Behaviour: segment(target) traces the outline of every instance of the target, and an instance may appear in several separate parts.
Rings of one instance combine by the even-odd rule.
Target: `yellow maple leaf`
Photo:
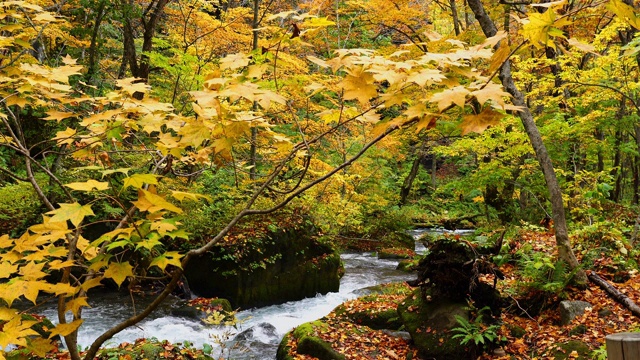
[[[554,44],[552,39],[556,37],[565,38],[563,31],[559,28],[569,25],[573,22],[565,18],[556,19],[556,11],[552,8],[550,8],[543,13],[531,13],[523,26],[520,33],[533,44],[536,48],[541,49],[548,46],[553,47]]]
[[[62,203],[59,204],[60,208],[46,213],[53,215],[50,219],[50,221],[55,222],[59,222],[68,220],[77,227],[83,220],[87,216],[93,216],[94,214],[91,209],[91,205],[88,204],[84,206],[76,202],[72,204]]]
[[[59,123],[63,119],[76,116],[76,114],[71,112],[63,112],[56,110],[50,110],[45,113],[50,116],[48,116],[42,119],[45,120],[55,120]]]
[[[210,196],[201,194],[185,192],[181,191],[175,191],[171,190],[171,196],[177,200],[180,201],[184,201],[185,199],[189,199],[194,201],[198,201],[200,199],[205,199],[209,201],[213,201],[212,197]]]
[[[511,52],[510,45],[509,47],[508,41],[501,41],[499,47],[494,53],[491,58],[489,69],[489,73],[492,74],[499,69],[502,65],[508,58]]]
[[[231,70],[240,68],[244,67],[248,65],[250,60],[249,55],[241,53],[232,54],[228,55],[220,60],[220,69],[224,70],[227,69],[231,69]]]
[[[142,79],[136,78],[128,78],[124,79],[120,79],[116,81],[116,85],[124,91],[130,95],[132,95],[137,92],[145,93],[151,88],[148,84],[142,81]]]
[[[631,6],[627,4],[620,0],[610,0],[607,5],[607,9],[615,14],[627,22],[636,29],[640,29],[640,19],[635,13],[635,9]]]
[[[434,94],[429,100],[431,102],[437,103],[440,112],[448,108],[452,103],[457,105],[462,108],[464,108],[466,100],[466,96],[470,93],[464,86],[460,85],[452,88],[444,90],[440,92]]]
[[[87,296],[82,296],[84,297],[78,297],[73,299],[69,301],[65,304],[65,312],[70,311],[76,316],[78,316],[79,310],[83,307],[90,307],[87,301]]]
[[[465,135],[471,132],[481,133],[489,127],[497,125],[504,116],[503,114],[493,110],[489,107],[486,107],[480,114],[474,115],[467,115],[463,117],[463,122],[459,125],[462,131],[462,135]]]
[[[94,189],[98,191],[105,190],[109,188],[109,182],[101,182],[91,179],[85,182],[76,182],[63,185],[74,190],[83,191],[93,191]]]
[[[7,322],[3,324],[3,328],[0,334],[0,347],[4,349],[10,344],[21,346],[27,346],[26,337],[34,335],[38,335],[37,332],[30,328],[37,321],[22,321],[20,317],[16,316]]]
[[[26,348],[37,356],[41,358],[45,358],[46,354],[51,351],[57,348],[54,346],[50,340],[39,337],[29,337],[27,340],[27,344]]]
[[[57,335],[64,336],[66,336],[70,334],[79,328],[79,326],[83,323],[83,319],[78,319],[69,323],[63,324],[58,324],[55,328],[50,330],[50,333],[49,340]]]
[[[177,267],[181,267],[180,258],[183,256],[177,252],[167,252],[155,258],[154,258],[148,268],[155,266],[159,267],[159,268],[164,271],[167,265],[172,265]]]
[[[76,134],[76,130],[67,127],[66,130],[57,132],[55,137],[53,137],[53,140],[58,140],[59,145],[60,144],[68,144],[68,145],[72,144],[74,140],[73,138]]]
[[[109,264],[109,266],[104,272],[104,278],[110,278],[114,280],[119,287],[125,279],[130,276],[133,277],[133,269],[132,265],[127,262],[117,263],[119,262],[113,262]]]
[[[140,189],[146,184],[154,185],[158,184],[158,175],[150,174],[134,174],[125,178],[123,181],[123,190],[132,185],[134,188]]]
[[[469,95],[475,96],[479,103],[483,105],[490,100],[496,104],[500,105],[503,108],[505,104],[504,97],[510,97],[510,94],[504,91],[502,85],[493,82],[489,82],[484,88],[472,91]]]
[[[182,213],[181,209],[172,204],[167,201],[162,197],[145,190],[140,189],[138,193],[138,200],[133,202],[132,202],[136,207],[142,211],[147,211],[153,213],[162,210],[167,210],[172,211],[178,213]]]
[[[47,275],[42,269],[45,264],[44,262],[37,263],[33,262],[29,262],[20,268],[19,274],[23,276],[25,280],[37,280]]]
[[[8,262],[0,262],[0,279],[8,278],[12,276],[17,271],[18,267],[16,264],[12,264]]]
[[[412,82],[422,87],[435,83],[439,83],[447,78],[440,70],[434,69],[422,69],[422,70],[409,76],[407,79],[408,82]]]
[[[344,90],[344,99],[347,100],[357,99],[360,104],[365,105],[369,103],[369,99],[377,96],[377,88],[374,82],[373,74],[367,72],[362,66],[358,66],[353,69],[350,69],[347,76],[342,80],[341,85]]]

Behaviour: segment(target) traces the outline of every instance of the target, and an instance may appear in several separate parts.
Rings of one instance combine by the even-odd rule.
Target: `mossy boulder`
[[[158,359],[167,357],[172,358],[187,358],[197,360],[214,360],[211,356],[204,354],[202,350],[192,348],[186,345],[182,346],[180,343],[176,344],[172,344],[166,341],[140,339],[133,343],[124,343],[115,348],[105,348],[100,350],[95,358],[98,360],[123,359]]]
[[[257,239],[249,239],[245,245],[223,245],[217,246],[203,256],[193,259],[185,269],[185,275],[194,294],[204,297],[219,297],[228,299],[234,308],[246,308],[271,305],[314,296],[318,293],[338,292],[342,264],[339,255],[335,249],[317,239],[315,227],[309,223],[294,229],[269,231],[267,235]]]
[[[459,301],[439,300],[427,301],[423,299],[420,290],[416,290],[398,305],[398,314],[405,328],[410,334],[421,357],[425,358],[448,359],[475,359],[478,349],[474,344],[468,343],[464,346],[460,345],[460,340],[452,338],[455,334],[452,329],[460,326],[454,317],[458,316],[468,320],[470,316],[467,303]]]
[[[297,343],[297,347],[296,354],[309,355],[321,360],[346,360],[345,356],[335,351],[330,344],[315,336],[316,331],[329,331],[329,326],[321,321],[313,321],[299,326],[291,332],[286,334],[279,346],[275,360],[291,360],[294,358],[289,354],[290,350],[289,341],[292,337]]]
[[[400,248],[386,248],[378,250],[377,255],[378,259],[389,259],[393,260],[410,259],[416,255],[414,249]]]
[[[391,295],[375,294],[371,294],[344,303],[335,308],[332,312],[337,317],[354,323],[359,325],[363,325],[376,330],[386,329],[393,330],[399,330],[403,324],[398,315],[396,301],[397,297]]]
[[[588,345],[583,342],[575,340],[572,340],[561,344],[553,351],[552,358],[559,360],[566,360],[570,359],[575,360],[582,360],[591,359],[591,350]]]
[[[181,301],[172,306],[171,311],[172,315],[189,319],[204,320],[208,318],[213,312],[217,312],[223,315],[223,321],[235,323],[235,317],[234,310],[230,304],[229,300],[221,298],[197,298],[189,301]]]
[[[406,272],[414,272],[417,265],[417,260],[407,259],[405,260],[401,260],[398,264],[396,268],[398,270]]]

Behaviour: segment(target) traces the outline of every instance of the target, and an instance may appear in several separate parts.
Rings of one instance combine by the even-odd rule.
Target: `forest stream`
[[[139,338],[155,338],[176,343],[190,342],[194,348],[203,348],[205,343],[214,347],[213,355],[236,359],[274,359],[278,345],[285,333],[300,324],[318,319],[326,315],[337,306],[344,302],[367,293],[367,288],[384,283],[404,281],[415,277],[411,274],[396,270],[397,261],[377,259],[375,253],[345,253],[341,256],[345,269],[345,274],[341,279],[339,292],[332,293],[276,305],[239,311],[236,315],[238,320],[237,328],[206,325],[199,320],[171,315],[178,301],[173,298],[167,299],[163,305],[137,326],[124,330],[105,344],[109,346],[116,346],[123,342],[133,342]],[[91,341],[117,322],[121,321],[131,314],[133,309],[131,297],[120,293],[105,293],[92,296],[93,303],[100,306],[83,310],[84,323],[79,332],[78,343],[83,349],[90,345]],[[57,318],[53,304],[51,307],[41,312],[55,323]],[[141,310],[147,301],[153,300],[149,299],[136,299],[136,309]],[[415,239],[428,230],[420,229],[409,232]],[[422,244],[416,242],[416,251],[423,254],[425,249]]]

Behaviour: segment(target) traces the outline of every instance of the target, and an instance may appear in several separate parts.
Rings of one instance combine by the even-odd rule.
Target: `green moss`
[[[299,326],[292,332],[298,343],[297,353],[313,356],[321,360],[342,360],[347,358],[333,350],[330,344],[315,336],[316,332],[324,332],[329,330],[329,326],[321,321],[313,321]]]
[[[289,339],[293,336],[292,331],[290,331],[285,334],[278,347],[276,355],[276,360],[293,360],[293,357],[289,355],[289,352],[291,348],[288,346]]]
[[[413,272],[415,269],[416,264],[417,266],[417,261],[415,260],[406,259],[399,262],[396,268],[398,270],[400,270],[406,272]]]
[[[572,340],[565,343],[559,345],[557,349],[553,353],[553,358],[557,360],[561,360],[572,359],[582,360],[591,359],[591,351],[588,345],[580,341]],[[571,355],[574,350],[578,355],[577,357]]]
[[[31,184],[26,182],[19,183],[0,187],[0,234],[6,234],[11,233],[17,236],[29,226],[33,224],[39,220],[41,205],[36,193],[33,189]]]
[[[406,330],[410,333],[415,345],[418,349],[421,357],[426,358],[447,359],[451,358],[466,359],[475,359],[474,355],[477,351],[475,345],[468,343],[462,347],[459,339],[451,339],[455,333],[451,330],[459,325],[455,319],[455,315],[468,319],[469,314],[465,303],[441,301],[427,302],[423,301],[420,291],[416,290],[398,305],[398,313]]]

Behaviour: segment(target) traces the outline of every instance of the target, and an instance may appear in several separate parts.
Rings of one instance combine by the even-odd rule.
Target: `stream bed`
[[[236,359],[274,359],[278,344],[286,332],[303,323],[315,320],[326,315],[337,306],[346,301],[366,294],[366,288],[384,283],[403,281],[413,279],[415,275],[395,270],[398,261],[377,259],[375,253],[346,253],[341,256],[345,269],[345,274],[341,280],[339,292],[332,293],[276,305],[239,311],[236,315],[238,320],[237,328],[207,325],[199,320],[171,315],[178,299],[167,299],[163,305],[146,319],[137,325],[121,332],[108,341],[104,346],[116,346],[123,342],[133,342],[139,338],[155,338],[176,343],[189,343],[196,348],[201,348],[206,344],[213,346],[213,358],[220,356]],[[130,296],[119,293],[93,294],[90,304],[94,307],[83,310],[84,322],[79,332],[78,343],[83,348],[88,347],[93,340],[110,327],[131,315],[135,310]],[[53,306],[40,312],[55,322],[57,318],[55,310]],[[150,299],[135,299],[135,307],[139,312]],[[416,239],[427,230],[414,230],[409,233]],[[416,252],[425,253],[424,245],[416,243]]]

